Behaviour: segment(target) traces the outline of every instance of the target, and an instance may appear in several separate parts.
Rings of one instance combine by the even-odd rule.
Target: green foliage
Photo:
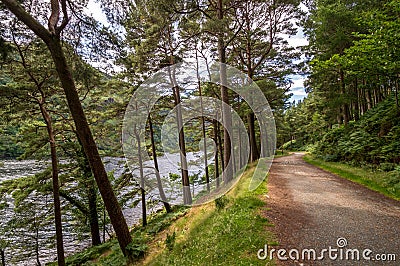
[[[189,225],[183,224],[184,228],[191,227],[189,232],[185,234],[186,228],[183,232],[184,240],[178,241],[172,251],[165,251],[160,255],[151,259],[148,265],[273,265],[272,261],[262,261],[257,258],[257,250],[261,248],[267,243],[275,243],[273,237],[265,228],[270,225],[266,218],[261,216],[261,211],[265,206],[265,202],[259,197],[266,194],[266,182],[254,191],[247,191],[248,183],[252,172],[251,168],[228,195],[231,197],[230,206],[225,211],[209,210],[205,213],[200,210],[194,221]]]
[[[170,251],[172,251],[174,247],[176,238],[176,235],[175,230],[171,235],[167,233],[167,235],[165,241],[166,248]]]
[[[93,247],[87,249],[74,255],[69,257],[66,261],[67,265],[75,266],[82,265],[86,262],[99,257],[100,256],[106,251],[110,250],[111,246],[117,244],[115,239],[114,241],[109,241],[100,245]],[[58,265],[55,263],[50,263],[49,266],[54,265]]]
[[[156,235],[170,225],[176,220],[186,214],[188,209],[185,207],[177,207],[179,206],[173,208],[173,213],[160,212],[150,215],[148,221],[148,225],[144,228],[140,226],[134,227],[131,233],[133,242],[129,244],[128,249],[132,256],[133,262],[141,259],[145,255],[149,245]],[[122,253],[119,247],[119,245],[116,239],[112,239],[98,246],[88,248],[78,253],[66,258],[67,265],[92,265],[113,266],[117,266],[126,264],[127,260]]]
[[[142,239],[138,239],[136,238],[128,245],[126,249],[133,258],[133,259],[137,259],[136,260],[141,258],[144,256],[147,249],[148,248],[146,244],[142,242]]]
[[[223,195],[215,199],[215,206],[218,211],[219,209],[219,211],[224,209],[229,203],[229,198],[227,196]]]
[[[384,171],[385,172],[389,172],[395,170],[396,164],[390,163],[381,163],[380,166],[380,170]]]
[[[380,164],[382,169],[386,171],[393,171],[395,164],[400,164],[400,109],[395,105],[395,100],[393,97],[383,102],[373,109],[369,111],[362,117],[360,121],[349,124],[347,127],[342,126],[329,130],[317,144],[313,154],[327,161],[345,161],[360,165],[365,163],[374,164]]]
[[[24,151],[21,144],[17,142],[17,137],[18,128],[17,126],[9,125],[3,125],[1,126],[0,127],[0,159],[5,159],[16,158],[23,154]]]

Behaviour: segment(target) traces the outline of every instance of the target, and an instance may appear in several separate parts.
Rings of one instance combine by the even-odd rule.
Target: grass
[[[137,256],[139,258],[143,257],[148,249],[149,245],[157,236],[157,234],[163,231],[175,221],[184,215],[189,210],[185,207],[175,207],[172,213],[167,213],[163,212],[157,213],[149,217],[148,225],[144,228],[139,225],[133,228],[131,232],[133,240],[131,244],[131,249]],[[76,266],[80,265],[85,266],[94,265],[109,266],[116,265],[114,266],[126,265],[127,261],[123,255],[116,239],[112,239],[98,246],[88,248],[80,252],[66,258],[66,265]],[[45,265],[58,265],[54,262]]]
[[[373,171],[358,167],[351,166],[347,164],[343,163],[335,162],[328,162],[315,158],[310,155],[306,155],[304,158],[305,161],[322,169],[340,176],[341,177],[362,185],[372,190],[380,193],[396,200],[400,200],[400,177],[396,176],[394,172]]]
[[[277,243],[272,233],[267,230],[270,224],[263,214],[267,210],[263,198],[267,192],[266,180],[255,190],[251,192],[247,189],[256,164],[252,164],[245,172],[235,187],[224,196],[212,202],[203,205],[190,208],[176,208],[172,214],[159,213],[152,216],[146,228],[139,227],[132,229],[132,237],[134,241],[132,248],[137,254],[140,259],[129,265],[274,265],[274,261],[262,260],[257,259],[257,251],[263,248],[265,244],[273,245]],[[66,265],[99,265],[116,266],[128,264],[119,248],[118,242],[114,239],[99,246],[87,249],[66,259]]]
[[[242,178],[235,187],[221,199],[202,206],[192,208],[188,214],[180,219],[167,230],[167,236],[175,235],[175,242],[172,248],[165,248],[165,240],[160,240],[158,252],[148,255],[142,264],[147,265],[273,265],[273,261],[262,261],[257,258],[257,251],[267,243],[272,244],[276,243],[275,239],[268,229],[269,223],[267,219],[263,217],[263,213],[266,209],[265,204],[262,198],[267,191],[265,182],[253,192],[247,190],[254,168],[254,164],[245,173]]]

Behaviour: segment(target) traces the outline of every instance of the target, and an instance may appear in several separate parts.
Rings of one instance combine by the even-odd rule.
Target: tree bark
[[[87,192],[89,212],[89,220],[91,233],[92,243],[93,246],[100,245],[101,243],[100,234],[99,223],[97,207],[97,195],[94,182],[91,175],[90,177],[91,179],[88,184]]]
[[[80,148],[77,152],[79,167],[83,173],[83,177],[84,181],[83,181],[86,191],[86,195],[88,202],[88,209],[86,214],[89,220],[89,222],[91,233],[92,246],[95,246],[101,244],[99,221],[97,207],[97,192],[94,179],[90,168],[88,160],[84,151],[81,143],[78,137]]]
[[[220,184],[219,173],[219,162],[218,158],[219,154],[219,140],[218,136],[219,132],[217,126],[218,128],[218,122],[219,121],[215,120],[213,122],[214,135],[215,149],[214,159],[215,165],[215,170],[214,168],[215,174],[216,184],[216,188],[219,188]]]
[[[218,50],[219,60],[221,64],[220,67],[220,82],[221,100],[227,105],[223,105],[222,110],[222,117],[224,128],[223,135],[224,133],[224,147],[223,145],[224,153],[223,152],[224,163],[223,180],[227,183],[233,179],[233,171],[232,164],[229,163],[231,155],[231,142],[229,134],[232,128],[232,118],[231,113],[229,107],[230,105],[227,83],[226,56],[226,49],[224,41],[224,32],[220,31],[218,35]],[[218,20],[222,21],[224,17],[223,8],[223,0],[217,0],[217,12]]]
[[[36,266],[41,266],[39,250],[39,230],[36,226],[36,219],[35,221],[35,231],[36,229],[35,236],[35,250],[36,262]]]
[[[396,80],[395,89],[395,93],[396,103],[397,107],[400,107],[399,100],[398,92],[399,88],[399,82],[397,77]]]
[[[249,133],[250,151],[251,151],[250,156],[250,162],[253,162],[259,159],[260,155],[259,156],[259,151],[257,145],[256,137],[255,132],[255,116],[253,112],[252,112],[247,115]]]
[[[159,171],[158,161],[157,156],[155,143],[153,126],[151,116],[150,114],[148,120],[149,121],[150,135],[152,149],[152,153],[155,170],[156,177],[157,181],[157,184],[160,196],[167,213],[173,212],[172,211],[171,206],[167,201],[167,199],[163,188]]]
[[[190,190],[190,183],[188,171],[188,167],[186,157],[186,149],[184,132],[182,118],[182,112],[180,104],[181,102],[180,96],[179,87],[174,84],[173,91],[174,98],[176,110],[176,117],[178,126],[179,134],[179,144],[180,150],[181,168],[182,179],[183,191],[183,196],[184,204],[189,205],[192,203],[192,198]]]
[[[143,166],[142,152],[141,143],[140,137],[137,131],[136,124],[134,126],[134,133],[137,144],[138,160],[139,167],[140,183],[141,198],[142,208],[142,225],[144,228],[147,224],[147,215],[146,204],[145,189],[145,184]]]
[[[358,82],[357,77],[354,82],[354,115],[354,120],[357,121],[359,120],[360,116],[360,102],[359,95]]]
[[[344,99],[344,102],[342,107],[343,113],[343,119],[344,125],[347,125],[350,119],[349,109],[349,105],[346,101],[346,99]],[[340,79],[341,93],[343,97],[346,95],[346,87],[344,78],[344,72],[341,68],[340,71]]]
[[[205,173],[206,179],[207,191],[210,192],[210,181],[208,167],[207,151],[206,132],[203,103],[202,94],[201,82],[199,73],[199,69],[198,52],[196,48],[196,67],[199,92],[200,102],[200,110],[202,129],[203,143],[204,161]]]
[[[75,126],[77,130],[78,137],[82,143],[85,152],[87,156],[94,176],[101,194],[122,251],[125,256],[129,255],[126,248],[132,240],[127,224],[117,199],[114,193],[98,151],[81,104],[69,66],[66,61],[62,48],[60,39],[61,31],[68,21],[64,13],[64,19],[61,26],[56,28],[56,33],[50,31],[45,28],[29,14],[23,8],[16,0],[1,0],[12,13],[25,24],[40,38],[45,42],[52,56],[60,80],[65,93],[70,111],[74,120]]]
[[[69,108],[73,117],[78,137],[82,143],[86,155],[101,194],[112,224],[117,236],[119,243],[124,255],[128,255],[126,249],[127,245],[132,241],[127,224],[117,199],[114,193],[106,172],[90,129],[80,101],[79,96],[76,90],[75,84],[63,53],[60,40],[56,37],[55,37],[47,44],[51,53],[61,82],[66,96]]]
[[[0,254],[2,265],[2,266],[6,266],[5,261],[5,253],[4,249],[0,248]]]
[[[61,208],[59,188],[58,163],[57,153],[56,148],[56,142],[52,124],[51,118],[42,100],[39,104],[41,113],[45,121],[49,139],[51,155],[52,173],[52,181],[53,193],[54,207],[55,221],[56,237],[57,257],[58,265],[62,266],[65,265],[64,251],[63,240],[62,225]]]

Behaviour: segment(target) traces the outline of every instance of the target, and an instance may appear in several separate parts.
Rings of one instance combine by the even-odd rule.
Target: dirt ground
[[[270,171],[267,201],[268,210],[266,214],[267,218],[275,225],[273,229],[279,239],[279,246],[269,247],[268,254],[272,248],[276,250],[273,255],[278,265],[400,265],[400,202],[393,200],[359,185],[317,168],[303,161],[304,154],[296,153],[290,156],[275,159]],[[277,251],[283,249],[280,254],[284,260],[279,259]]]

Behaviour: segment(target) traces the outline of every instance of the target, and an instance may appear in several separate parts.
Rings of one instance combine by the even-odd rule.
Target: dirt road
[[[297,153],[290,156],[275,159],[270,171],[269,184],[269,190],[267,202],[270,209],[267,213],[269,220],[275,224],[274,230],[279,238],[279,246],[268,247],[268,257],[271,253],[279,265],[400,265],[400,202],[388,198],[359,185],[353,183],[326,172],[306,163],[302,159],[303,154]]]

